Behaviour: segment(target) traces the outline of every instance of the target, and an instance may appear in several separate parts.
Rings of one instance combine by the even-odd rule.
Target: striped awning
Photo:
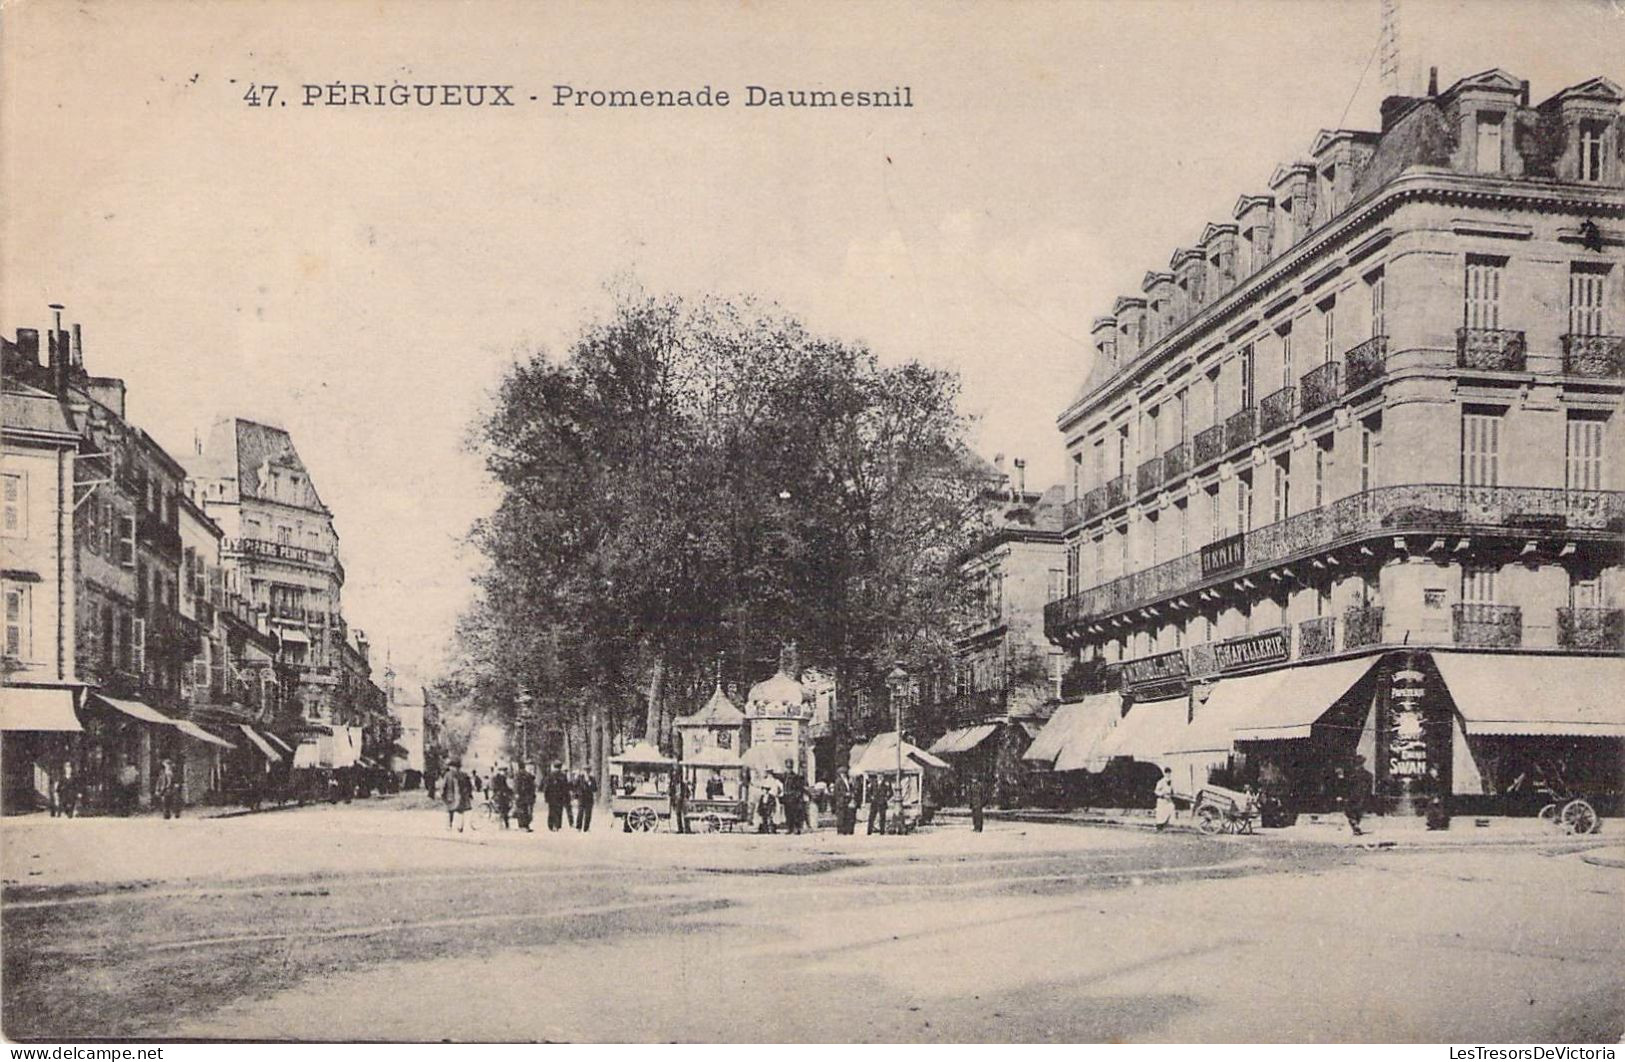
[[[974,726],[961,728],[948,731],[927,749],[931,754],[939,756],[960,754],[969,752],[988,738],[998,729],[998,724],[982,724]]]
[[[251,727],[246,724],[238,724],[239,728],[254,746],[259,749],[266,758],[273,762],[282,762],[283,756],[268,741]]]
[[[161,725],[173,725],[175,720],[153,709],[139,701],[111,697],[98,693],[92,693],[92,699],[105,706],[143,722]]]
[[[197,740],[228,749],[235,749],[234,745],[206,730],[190,720],[177,719],[172,721],[172,725],[182,732]]]
[[[74,694],[72,689],[63,687],[22,687],[9,685],[0,688],[0,730],[19,731],[77,732],[83,730],[74,711]]]

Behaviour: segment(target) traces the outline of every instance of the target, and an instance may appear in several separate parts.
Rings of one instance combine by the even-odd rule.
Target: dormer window
[[[1497,173],[1502,171],[1502,132],[1505,114],[1493,112],[1482,112],[1477,116],[1476,131],[1476,168],[1478,172],[1489,173]]]
[[[1320,173],[1319,199],[1322,217],[1329,220],[1336,213],[1337,207],[1334,195],[1336,171],[1335,165],[1327,165]]]
[[[1601,182],[1604,178],[1604,148],[1606,123],[1598,121],[1581,121],[1579,133],[1579,180],[1589,182]]]

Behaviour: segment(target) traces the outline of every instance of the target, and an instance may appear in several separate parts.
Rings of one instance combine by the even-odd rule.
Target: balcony
[[[1517,606],[1474,603],[1464,603],[1453,606],[1453,627],[1455,644],[1463,645],[1518,648],[1522,643],[1522,624],[1521,609]]]
[[[1524,371],[1526,366],[1526,344],[1524,332],[1515,330],[1474,328],[1458,328],[1457,333],[1457,364],[1458,368],[1504,371]]]
[[[1625,337],[1601,335],[1579,335],[1567,334],[1561,337],[1563,352],[1563,373],[1570,375],[1593,377],[1614,378],[1625,376]]]
[[[1346,389],[1345,393],[1356,391],[1384,375],[1387,352],[1387,335],[1376,335],[1345,352],[1344,356]]]
[[[1259,418],[1261,425],[1261,432],[1267,434],[1289,426],[1296,418],[1298,410],[1297,405],[1297,391],[1295,387],[1287,386],[1265,397],[1260,405]]]
[[[1137,467],[1136,482],[1138,494],[1144,494],[1152,492],[1160,488],[1164,481],[1162,459],[1158,456],[1142,463]]]
[[[1617,535],[1625,530],[1625,492],[1522,487],[1466,487],[1456,484],[1413,484],[1372,489],[1246,533],[1240,547],[1240,565],[1203,568],[1201,550],[1085,590],[1046,606],[1046,632],[1053,634],[1085,622],[1150,604],[1196,587],[1366,539],[1405,533],[1459,534],[1477,530],[1505,529],[1516,534],[1559,531]],[[1355,619],[1345,618],[1345,649],[1361,644]]]
[[[1299,658],[1309,658],[1329,655],[1335,651],[1335,617],[1326,616],[1302,621],[1299,625],[1298,652]]]
[[[1300,379],[1302,413],[1309,413],[1335,403],[1342,395],[1341,375],[1342,367],[1340,363],[1328,362],[1305,374]]]
[[[1070,528],[1082,522],[1085,518],[1084,497],[1080,496],[1064,503],[1062,507],[1063,527]]]
[[[1194,438],[1194,468],[1200,468],[1217,461],[1224,451],[1225,428],[1223,424],[1216,424],[1197,433]]]
[[[1090,490],[1084,497],[1084,520],[1092,519],[1105,511],[1106,505],[1106,490],[1103,485]]]
[[[1258,409],[1249,407],[1232,414],[1226,419],[1224,427],[1224,450],[1233,450],[1252,442],[1258,436]]]
[[[1167,450],[1162,457],[1162,468],[1164,483],[1171,482],[1187,474],[1191,469],[1191,446],[1187,443],[1179,443]]]
[[[1567,649],[1625,651],[1625,609],[1605,608],[1558,608],[1557,613],[1558,645]]]
[[[1344,616],[1344,648],[1349,649],[1380,644],[1383,640],[1384,609],[1380,606],[1358,606],[1347,609]]]
[[[1126,476],[1118,476],[1104,484],[1104,504],[1103,511],[1108,511],[1126,504],[1128,500],[1128,481]]]

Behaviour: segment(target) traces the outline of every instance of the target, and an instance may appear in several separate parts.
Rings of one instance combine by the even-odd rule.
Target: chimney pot
[[[1438,70],[1437,66],[1430,67],[1427,94],[1430,98],[1438,96]]]
[[[39,330],[31,328],[17,328],[17,347],[20,354],[35,365],[39,365]]]

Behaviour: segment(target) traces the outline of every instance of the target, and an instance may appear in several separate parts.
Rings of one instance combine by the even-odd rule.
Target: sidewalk
[[[1575,836],[1551,828],[1530,817],[1456,816],[1447,830],[1430,831],[1421,817],[1367,816],[1360,837],[1353,837],[1342,814],[1301,814],[1295,826],[1266,829],[1255,827],[1255,833],[1248,836],[1264,840],[1377,847],[1454,847],[1458,846],[1556,843],[1568,845],[1608,844],[1607,838],[1619,831],[1619,823],[1604,819],[1601,834]],[[1154,829],[1151,809],[1138,808],[1085,808],[1070,810],[1034,809],[988,810],[985,815],[991,821],[1110,826],[1146,830]],[[969,820],[969,811],[964,807],[937,808],[938,821]],[[1176,814],[1171,829],[1196,831],[1195,821],[1188,809]]]

